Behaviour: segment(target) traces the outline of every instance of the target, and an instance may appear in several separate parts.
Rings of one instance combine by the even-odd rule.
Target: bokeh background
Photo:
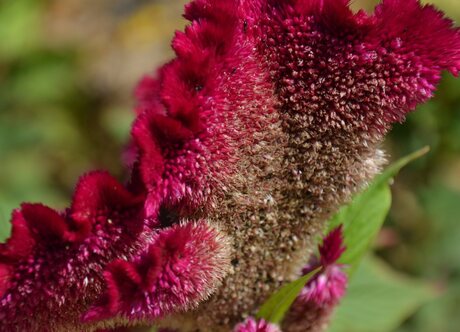
[[[180,17],[185,0],[0,0],[0,241],[8,237],[10,212],[23,201],[40,202],[59,208],[67,206],[77,178],[83,172],[94,169],[107,169],[120,178],[124,177],[121,156],[134,114],[131,110],[134,103],[132,92],[137,81],[144,73],[154,73],[155,68],[173,56],[169,44],[175,30],[183,28],[185,21]],[[385,226],[375,243],[375,252],[359,272],[346,302],[348,313],[333,330],[343,332],[460,332],[460,81],[446,75],[435,98],[409,116],[406,123],[395,128],[384,145],[393,160],[428,144],[431,148],[430,154],[401,171],[393,187],[393,206]],[[456,21],[460,23],[460,0],[431,0]],[[377,1],[360,0],[353,3],[353,7],[371,10]]]

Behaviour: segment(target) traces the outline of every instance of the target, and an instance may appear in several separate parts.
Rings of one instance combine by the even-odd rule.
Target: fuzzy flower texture
[[[59,212],[41,204],[26,203],[12,213],[12,234],[0,248],[0,331],[92,331],[116,327],[154,324],[177,331],[229,332],[240,322],[239,331],[277,331],[267,323],[248,319],[277,288],[297,277],[303,265],[322,265],[322,273],[306,286],[281,328],[285,331],[320,331],[326,325],[326,318],[345,290],[346,278],[336,261],[342,250],[340,231],[326,238],[318,258],[308,258],[317,237],[324,229],[326,220],[379,172],[386,159],[378,147],[393,123],[403,121],[407,113],[432,96],[444,69],[456,75],[460,68],[460,31],[434,7],[420,4],[418,0],[383,0],[373,14],[351,11],[347,0],[196,0],[186,6],[185,17],[192,22],[171,42],[177,57],[154,74],[144,77],[135,92],[138,100],[129,149],[129,181],[123,185],[106,172],[92,172],[79,179],[70,208]]]

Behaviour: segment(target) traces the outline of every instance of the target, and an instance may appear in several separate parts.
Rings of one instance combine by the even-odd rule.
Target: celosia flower
[[[233,332],[281,332],[281,331],[278,326],[277,326],[273,324],[269,323],[262,319],[258,320],[252,317],[249,317],[244,323],[240,323],[234,328]]]
[[[320,257],[313,256],[309,264],[304,267],[302,271],[304,275],[309,273],[319,267],[321,267],[321,271],[312,278],[306,285],[299,295],[298,302],[306,304],[310,302],[314,303],[317,307],[330,307],[336,305],[345,293],[347,282],[347,277],[343,270],[343,266],[337,263],[337,261],[345,250],[343,243],[342,225],[333,230],[323,239],[323,243],[318,248]]]
[[[113,324],[158,319],[167,314],[175,314],[172,320],[183,322],[187,330],[228,331],[247,314],[253,312],[279,286],[295,277],[315,239],[332,213],[373,178],[385,161],[378,147],[387,131],[417,105],[432,96],[443,69],[456,74],[460,68],[460,32],[432,6],[423,6],[416,0],[384,0],[372,15],[351,12],[347,0],[196,0],[187,6],[185,16],[193,23],[175,37],[172,45],[178,57],[162,68],[158,79],[145,78],[137,89],[139,101],[132,135],[130,191],[101,175],[89,177],[77,190],[72,208],[61,214],[40,205],[25,205],[13,215],[13,235],[0,252],[1,331],[79,329],[78,316],[92,305],[84,318],[93,322],[98,318]],[[224,285],[192,314],[180,312],[195,306],[212,292],[228,272]],[[224,261],[229,250],[220,239],[232,235],[231,270]],[[176,232],[182,235],[171,248],[166,239]],[[222,257],[222,266],[216,266],[213,254]],[[190,289],[190,283],[197,283],[196,289]]]
[[[343,244],[343,238],[342,225],[333,230],[323,239],[323,243],[318,246],[319,256],[313,255],[309,263],[302,270],[302,274],[307,274],[320,267],[321,269],[305,286],[294,303],[283,323],[283,330],[291,332],[299,332],[320,330],[329,319],[333,310],[345,293],[348,280],[347,276],[343,270],[344,267],[337,262],[346,248]]]

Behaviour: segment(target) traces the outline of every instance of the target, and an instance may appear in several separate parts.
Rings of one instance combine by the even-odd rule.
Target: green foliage
[[[84,59],[86,45],[59,41],[47,33],[57,15],[67,13],[60,4],[50,1],[22,0],[0,1],[0,101],[0,153],[2,160],[0,167],[0,241],[5,241],[10,231],[10,216],[13,209],[18,208],[21,202],[40,202],[61,209],[69,204],[72,190],[79,175],[91,169],[107,169],[117,176],[123,175],[120,159],[122,147],[126,142],[129,134],[129,127],[134,115],[112,95],[106,99],[102,90],[94,92],[93,77],[84,77],[90,72],[81,66],[91,61]]]
[[[8,75],[8,85],[3,87],[0,92],[1,100],[5,103],[12,105],[16,104],[21,107],[28,107],[36,109],[65,101],[70,95],[76,79],[74,64],[74,58],[71,53],[62,50],[58,52],[46,50],[39,50],[29,54],[28,58],[19,59],[17,66],[12,67]]]
[[[328,332],[387,332],[392,331],[396,328],[408,317],[412,314],[423,304],[435,298],[435,292],[430,285],[407,277],[395,272],[388,266],[374,256],[368,256],[362,263],[351,281],[346,295],[335,314]]]
[[[417,313],[405,326],[397,330],[397,332],[407,332],[411,331],[422,332],[431,332],[435,331],[446,332],[458,332],[460,321],[458,313],[458,308],[460,301],[460,286],[456,283],[452,283],[449,287],[443,290],[443,295],[434,300],[427,303]]]
[[[425,148],[401,159],[390,166],[381,174],[377,176],[373,183],[363,192],[355,196],[352,202],[340,209],[338,213],[330,220],[330,228],[334,228],[341,224],[343,225],[345,242],[347,248],[340,261],[350,267],[350,275],[354,272],[363,256],[367,252],[380,229],[387,215],[391,205],[391,195],[389,183],[402,167],[428,152],[428,148]]]
[[[397,332],[407,332],[411,331],[422,332],[440,331],[445,332],[457,332],[460,325],[460,317],[458,313],[458,306],[460,302],[460,264],[458,247],[460,242],[460,225],[458,217],[458,208],[460,200],[460,192],[444,185],[438,184],[423,188],[420,193],[420,201],[426,212],[424,216],[429,222],[425,222],[426,231],[422,242],[418,243],[417,250],[409,253],[412,262],[420,272],[431,279],[436,278],[442,294],[435,300],[423,306],[419,312],[402,328]],[[442,272],[442,279],[438,278]]]
[[[0,1],[0,41],[0,60],[10,60],[20,56],[25,56],[29,52],[39,45],[41,32],[39,28],[41,9],[40,1],[32,0],[19,0],[9,1]]]
[[[0,242],[4,242],[6,238],[7,239],[10,232],[10,227],[8,223],[6,222],[2,222],[2,220],[6,220],[6,218],[4,218],[5,212],[2,210],[0,210]]]
[[[434,275],[437,271],[448,270],[460,276],[460,263],[458,246],[460,242],[460,225],[457,212],[460,201],[460,192],[447,187],[438,185],[427,188],[420,193],[421,201],[426,210],[428,217],[437,220],[430,228],[432,238],[423,249],[423,256],[420,264],[427,265],[426,268],[429,275]]]
[[[318,271],[317,269],[286,285],[272,295],[262,306],[259,311],[257,315],[258,318],[262,318],[272,323],[279,324],[283,319],[288,310],[297,297],[300,292],[305,285]]]

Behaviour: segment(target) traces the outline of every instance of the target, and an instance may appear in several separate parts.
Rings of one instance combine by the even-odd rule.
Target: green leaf
[[[436,297],[436,293],[431,285],[407,277],[393,271],[383,261],[371,256],[364,260],[350,284],[347,293],[340,306],[335,313],[330,326],[328,332],[390,332],[396,328],[422,305]]]
[[[281,322],[285,315],[288,310],[297,297],[300,292],[307,282],[317,273],[319,269],[316,269],[293,282],[289,283],[273,294],[262,306],[259,311],[257,315],[258,318],[262,318],[269,322],[277,324]]]
[[[343,223],[345,243],[347,249],[340,259],[340,262],[349,266],[349,273],[353,274],[362,258],[372,244],[384,221],[389,211],[391,204],[391,193],[389,183],[398,172],[402,168],[409,163],[427,153],[429,149],[426,147],[416,152],[401,159],[390,166],[381,174],[377,176],[373,183],[363,192],[355,196],[352,202],[340,209],[338,213],[331,219],[330,224],[331,229]]]
[[[385,184],[375,188],[371,191],[367,191],[356,197],[352,204],[341,210],[332,222],[344,225],[344,238],[347,249],[342,255],[340,262],[349,266],[349,273],[352,274],[356,269],[360,261],[371,245],[385,220],[391,205],[391,193],[389,185]]]

